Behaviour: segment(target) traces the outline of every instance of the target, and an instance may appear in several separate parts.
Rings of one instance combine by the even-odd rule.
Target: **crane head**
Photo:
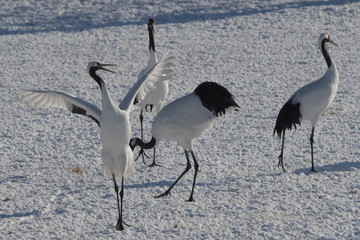
[[[115,64],[102,64],[96,61],[93,61],[88,64],[87,69],[88,73],[90,73],[90,70],[94,70],[96,71],[98,70],[102,70],[110,72],[115,73],[115,72],[104,67],[111,66],[118,66]]]
[[[327,33],[322,33],[319,38],[318,43],[318,44],[321,49],[321,45],[323,41],[329,42],[335,45],[336,47],[337,45],[330,37]]]

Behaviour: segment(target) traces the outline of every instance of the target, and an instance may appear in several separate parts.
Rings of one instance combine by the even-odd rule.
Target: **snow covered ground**
[[[173,0],[136,1],[88,0],[69,1],[1,0],[0,5],[0,120],[0,239],[349,239],[360,239],[360,97],[359,93],[360,71],[360,0],[308,0],[245,1],[207,0],[201,1]],[[231,112],[217,121],[212,128],[194,142],[195,153],[200,165],[194,197],[196,202],[184,202],[189,197],[193,175],[192,170],[174,187],[171,197],[158,199],[152,197],[165,191],[185,167],[186,161],[182,149],[173,142],[163,141],[157,149],[157,162],[164,167],[146,168],[140,160],[136,164],[136,172],[125,181],[124,220],[132,226],[119,233],[113,229],[117,219],[116,200],[111,179],[103,176],[101,157],[100,130],[91,119],[53,109],[35,110],[20,102],[16,94],[23,89],[57,90],[73,94],[100,106],[100,94],[97,84],[86,74],[86,66],[91,60],[119,64],[115,69],[119,74],[101,73],[114,100],[120,101],[135,81],[138,73],[146,65],[148,57],[148,39],[146,24],[149,17],[155,17],[157,30],[155,34],[158,55],[173,51],[175,76],[170,82],[169,102],[192,91],[202,81],[215,81],[226,87],[234,94],[241,109],[237,112]],[[330,108],[323,114],[315,131],[315,166],[319,173],[310,173],[310,124],[306,121],[295,131],[287,132],[284,161],[287,173],[277,167],[281,144],[272,134],[278,112],[290,95],[301,86],[320,77],[326,71],[326,64],[317,46],[318,36],[326,31],[339,46],[328,45],[329,51],[337,65],[340,76],[338,93]],[[134,109],[132,122],[134,136],[139,136],[138,109]],[[149,133],[152,115],[146,114],[146,128]]]

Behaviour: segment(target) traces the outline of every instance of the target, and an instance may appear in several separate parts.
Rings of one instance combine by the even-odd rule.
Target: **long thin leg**
[[[282,145],[281,152],[278,158],[279,159],[278,166],[279,167],[281,166],[284,172],[286,172],[285,167],[284,169],[283,158],[284,143],[285,137],[285,129],[283,130],[282,139]]]
[[[140,113],[140,117],[141,133],[141,139],[143,142],[143,118],[144,120],[143,115],[143,111],[142,107]],[[141,153],[141,154],[144,165],[145,163],[144,152]]]
[[[191,164],[189,159],[188,154],[186,150],[183,151],[185,151],[186,161],[187,159],[187,164],[186,168],[183,172],[175,181],[169,188],[169,189],[162,194],[161,194],[157,196],[155,196],[155,198],[159,198],[165,196],[171,195],[170,190],[171,192],[171,190],[177,183],[179,181],[183,175],[191,169]]]
[[[313,150],[314,136],[314,129],[315,129],[313,126],[310,139],[311,149],[311,156],[312,166],[311,171],[316,172],[314,166]]]
[[[193,196],[194,189],[196,181],[197,174],[199,166],[194,154],[193,151],[190,151],[191,154],[194,162],[194,170],[195,168],[194,178],[193,182],[192,189],[189,200],[187,201],[192,202],[194,201]]]
[[[157,166],[161,167],[161,165],[160,165],[155,162],[156,154],[156,148],[154,147],[153,161],[152,164],[148,165],[148,167],[152,167]]]
[[[123,226],[122,225],[122,197],[121,200],[121,205],[120,207],[119,194],[119,190],[118,186],[116,182],[115,176],[113,173],[113,178],[115,190],[116,195],[117,199],[117,204],[119,216],[115,229],[120,231],[124,230]]]
[[[122,176],[122,181],[120,193],[119,193],[119,189],[117,184],[116,181],[115,176],[113,173],[113,178],[114,182],[115,190],[117,198],[117,203],[119,215],[117,223],[115,229],[120,231],[124,230],[123,223],[126,225],[122,220],[122,216],[123,202],[123,197],[124,193],[123,189],[124,183],[124,179]],[[119,196],[120,194],[120,202],[119,200]]]

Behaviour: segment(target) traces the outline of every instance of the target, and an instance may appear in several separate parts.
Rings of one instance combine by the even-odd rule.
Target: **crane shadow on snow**
[[[126,185],[125,184],[124,188],[130,188],[128,189],[135,188],[139,188],[137,189],[144,188],[151,188],[155,187],[160,188],[167,188],[171,186],[171,185],[175,180],[174,178],[173,180],[165,181],[151,182],[134,184]],[[200,181],[196,183],[196,186],[208,186],[213,185],[213,186],[217,185],[221,185],[222,184],[218,184],[203,182]],[[191,186],[192,182],[192,178],[191,180],[184,180],[182,178],[176,186],[181,185],[180,181],[183,180],[184,183],[183,183],[185,187],[190,186]],[[191,182],[188,182],[189,181]]]
[[[35,210],[31,212],[20,213],[8,214],[0,214],[0,219],[9,218],[21,218],[25,217],[36,216],[40,215],[40,211],[36,210]]]
[[[158,187],[162,188],[164,187],[168,187],[174,182],[172,181],[160,181],[156,182],[152,182],[142,183],[127,185],[123,187],[128,188],[134,188],[138,189],[143,188],[149,188]]]
[[[13,34],[35,33],[56,31],[67,32],[80,31],[110,27],[116,27],[130,25],[142,25],[146,22],[148,17],[154,17],[158,23],[164,24],[179,23],[224,19],[239,16],[244,16],[253,15],[261,13],[278,12],[288,9],[300,9],[306,7],[328,6],[335,5],[344,5],[359,2],[360,0],[317,0],[315,1],[298,1],[274,4],[263,2],[254,7],[243,7],[242,1],[233,3],[231,0],[227,6],[220,2],[216,5],[200,6],[195,3],[182,9],[175,8],[171,11],[166,13],[162,12],[154,16],[149,16],[146,8],[138,6],[138,10],[133,17],[127,15],[123,17],[121,11],[115,11],[120,6],[112,4],[104,4],[96,8],[96,6],[86,7],[82,6],[77,8],[64,8],[62,12],[55,6],[46,10],[42,9],[41,17],[39,17],[37,6],[33,6],[33,8],[26,7],[24,11],[19,8],[14,8],[5,12],[0,12],[0,19],[5,19],[16,16],[14,20],[8,24],[6,28],[0,28],[0,34],[4,35]],[[137,8],[136,4],[129,4],[129,7]],[[143,16],[140,20],[138,16]],[[22,20],[26,17],[26,21]],[[226,11],[227,7],[230,10]]]
[[[355,169],[360,169],[360,162],[351,162],[347,161],[345,162],[341,162],[336,164],[332,164],[321,166],[315,166],[315,170],[318,172],[341,172],[352,171]],[[310,174],[312,173],[309,168],[304,168],[293,171],[293,173],[297,174],[301,174],[302,173],[306,175]]]

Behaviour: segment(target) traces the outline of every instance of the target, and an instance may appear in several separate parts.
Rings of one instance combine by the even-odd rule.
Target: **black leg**
[[[143,142],[143,118],[144,120],[143,115],[143,111],[142,107],[140,113],[140,117],[141,133],[141,139]],[[145,163],[144,152],[141,153],[141,154],[144,165]],[[137,161],[137,158],[136,159]]]
[[[197,174],[199,166],[197,161],[196,160],[195,156],[193,152],[194,151],[190,151],[191,154],[194,162],[194,170],[195,168],[194,178],[193,182],[192,189],[189,200],[187,201],[192,202],[194,201],[193,196],[194,189],[196,181]]]
[[[148,156],[143,148],[141,148],[139,152],[137,157],[136,157],[134,161],[137,161],[140,156],[144,156],[148,158],[150,157]]]
[[[314,136],[314,128],[313,126],[310,139],[311,149],[311,156],[312,166],[311,170],[312,172],[316,172],[314,166],[313,150]]]
[[[120,193],[119,193],[119,189],[117,184],[116,181],[115,176],[113,173],[113,178],[114,182],[115,190],[117,198],[117,203],[119,215],[117,223],[115,229],[121,231],[123,231],[124,230],[123,223],[126,225],[122,220],[122,216],[123,202],[123,197],[124,193],[123,188],[124,183],[124,179],[122,176],[122,180]],[[119,196],[120,194],[120,202],[119,200]]]
[[[282,139],[282,145],[281,152],[278,158],[279,159],[278,166],[279,167],[281,166],[284,172],[286,171],[284,167],[283,160],[283,153],[284,147],[285,133],[285,129],[283,130]]]
[[[153,161],[154,162],[147,167],[152,167],[157,166],[161,167],[162,166],[158,164],[157,165],[155,161],[156,153],[156,148],[154,147]]]
[[[186,172],[187,172],[191,169],[191,165],[188,155],[187,151],[185,149],[185,154],[187,162],[187,164],[186,168],[183,172],[175,181],[169,188],[168,190],[161,194],[157,196],[154,197],[157,198],[161,198],[159,197],[167,196],[171,194],[170,192],[171,190],[177,183]]]
[[[141,127],[141,140],[143,140],[143,118],[144,120],[143,115],[143,109],[141,109],[140,114],[140,118],[139,116]]]

